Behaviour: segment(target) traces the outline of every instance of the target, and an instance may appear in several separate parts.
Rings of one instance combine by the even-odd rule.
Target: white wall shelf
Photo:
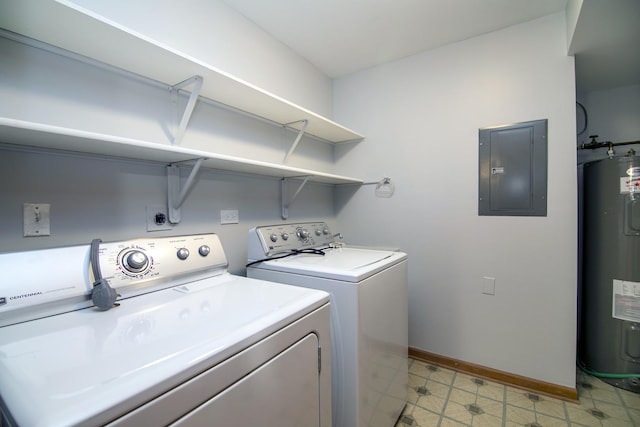
[[[8,30],[130,72],[173,86],[193,76],[202,76],[201,96],[234,108],[298,130],[306,123],[306,133],[332,143],[363,140],[363,136],[341,125],[235,77],[213,66],[131,30],[64,0],[8,0],[0,3],[0,27]]]
[[[204,158],[201,167],[283,178],[291,178],[310,177],[309,181],[331,184],[362,184],[363,180],[349,177],[237,157],[165,144],[56,126],[0,117],[0,141],[9,144],[79,153],[101,155],[113,157],[155,161],[170,164]]]
[[[276,177],[286,180],[296,178],[305,180],[287,205],[293,201],[307,181],[331,184],[362,184],[364,180],[289,166],[285,164],[305,133],[330,143],[361,141],[363,136],[347,128],[231,75],[209,64],[156,41],[65,0],[9,0],[0,2],[0,27],[6,37],[76,59],[104,65],[116,72],[120,70],[163,84],[174,93],[185,86],[194,86],[176,134],[168,141],[148,141],[0,116],[0,143],[86,154],[161,162],[167,164],[169,209],[172,223],[180,222],[180,207],[200,167]],[[297,131],[297,136],[281,165],[183,147],[179,145],[198,97],[204,98]],[[182,187],[177,163],[196,163],[185,184]]]

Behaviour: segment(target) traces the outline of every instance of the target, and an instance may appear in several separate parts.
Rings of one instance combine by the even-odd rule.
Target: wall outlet
[[[220,218],[221,224],[238,224],[239,222],[239,217],[238,210],[221,210],[220,213]]]
[[[168,212],[168,206],[152,205],[146,205],[146,215],[147,231],[150,232],[156,231],[169,230],[173,228],[169,221]]]
[[[50,204],[42,204],[24,203],[23,208],[23,233],[25,237],[48,236],[50,235]]]
[[[492,277],[483,277],[481,281],[482,287],[482,293],[488,295],[495,295],[495,281],[496,279]]]

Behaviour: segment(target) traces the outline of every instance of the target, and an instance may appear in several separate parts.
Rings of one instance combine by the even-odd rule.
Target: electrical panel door
[[[479,196],[478,211],[479,215],[510,216],[547,216],[547,119],[508,125],[479,129]]]

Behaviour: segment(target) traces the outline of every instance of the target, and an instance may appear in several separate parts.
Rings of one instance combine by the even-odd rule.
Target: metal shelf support
[[[304,119],[305,120],[301,120],[294,122],[288,123],[283,126],[287,127],[291,127],[289,125],[296,123],[303,123],[302,128],[298,130],[299,132],[291,147],[285,156],[283,160],[283,164],[286,164],[290,155],[294,152],[297,147],[309,124],[308,120]]]
[[[183,187],[180,186],[180,174],[178,164],[174,163],[167,166],[167,174],[168,190],[167,194],[168,198],[168,210],[169,222],[173,224],[179,223],[181,219],[181,207],[187,195],[193,186],[195,178],[205,158],[199,158],[193,167]]]
[[[171,87],[171,93],[175,98],[176,106],[179,90],[190,85],[194,85],[190,95],[177,130],[172,142],[173,145],[179,145],[185,132],[196,104],[203,82],[203,77],[196,75]]]
[[[289,207],[298,196],[301,191],[308,181],[311,176],[306,176],[303,181],[293,195],[287,202],[286,200],[288,191],[288,187],[287,183],[289,179],[287,178],[282,178],[281,183],[281,201],[282,211],[281,216],[284,220],[288,219],[289,215]]]

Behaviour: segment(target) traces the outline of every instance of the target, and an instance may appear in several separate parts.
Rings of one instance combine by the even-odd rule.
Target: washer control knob
[[[199,247],[198,251],[201,256],[205,257],[209,254],[211,250],[209,246],[207,245],[203,245]]]
[[[278,236],[274,233],[272,233],[269,237],[272,242],[276,242],[278,240]]]
[[[123,265],[126,270],[130,272],[136,273],[140,272],[145,269],[148,265],[149,261],[147,255],[141,251],[137,250],[131,250],[124,255],[123,260]]]
[[[180,248],[177,252],[177,257],[182,260],[186,260],[188,258],[190,254],[188,249],[184,248]]]
[[[297,234],[300,239],[305,240],[309,237],[309,232],[305,229],[301,229],[297,231]]]
[[[320,236],[322,233],[323,232],[319,229],[316,229],[315,232],[316,236]]]
[[[289,236],[289,234],[285,232],[284,234],[283,232],[281,236],[284,241],[288,240]]]
[[[329,229],[328,228],[324,228],[322,231],[324,235],[329,235],[330,233]]]

